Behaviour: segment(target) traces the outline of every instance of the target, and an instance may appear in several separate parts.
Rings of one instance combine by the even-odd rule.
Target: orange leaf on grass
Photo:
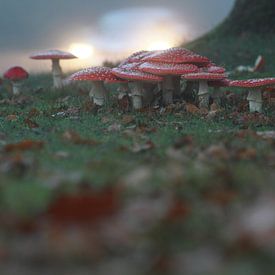
[[[118,198],[118,194],[117,190],[111,188],[100,192],[96,192],[91,190],[81,193],[69,195],[63,195],[57,198],[50,206],[47,212],[47,215],[51,221],[61,224],[87,224],[98,222],[107,218],[115,214],[119,207]]]
[[[24,121],[24,122],[30,129],[39,128],[39,125],[35,122],[28,118],[27,117]]]
[[[28,140],[24,140],[18,143],[10,144],[5,145],[3,150],[6,152],[10,153],[11,152],[24,151],[35,150],[39,150],[43,148],[44,146],[44,142],[42,141]]]
[[[82,138],[77,132],[70,130],[69,130],[63,133],[63,139],[74,144],[79,145],[97,145],[100,144],[96,141],[91,139]]]

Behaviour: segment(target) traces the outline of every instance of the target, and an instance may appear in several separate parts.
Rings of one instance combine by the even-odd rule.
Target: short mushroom
[[[12,85],[13,95],[18,95],[21,93],[21,89],[23,84],[23,81],[27,79],[29,76],[28,72],[21,67],[17,66],[11,68],[4,73],[4,78],[10,81],[11,81]]]
[[[61,88],[63,87],[62,74],[62,70],[60,64],[60,60],[64,60],[73,59],[77,58],[77,57],[70,53],[57,50],[50,50],[46,51],[40,52],[34,54],[30,56],[31,59],[38,60],[52,60],[52,66],[53,82],[54,88]]]
[[[133,88],[131,92],[132,96],[134,110],[135,109],[137,110],[142,108],[143,106],[143,99],[144,95],[146,92],[143,86],[144,82],[150,82],[150,83],[163,81],[162,77],[142,72],[139,68],[140,63],[130,63],[123,66],[115,68],[112,71],[113,74],[120,78],[133,82]]]
[[[184,74],[193,73],[198,71],[198,67],[196,65],[188,64],[183,64],[163,63],[149,62],[145,62],[139,66],[140,70],[144,72],[149,73],[160,76],[162,76],[164,80],[163,81],[162,89],[163,93],[163,103],[166,105],[173,103],[173,92],[175,88],[175,82],[177,82],[177,78],[178,78],[180,83],[180,76]]]
[[[230,83],[231,88],[232,87],[249,88],[250,90],[247,99],[249,102],[249,106],[250,112],[257,112],[261,113],[262,111],[263,98],[262,95],[262,89],[266,87],[274,87],[275,85],[275,78],[263,78],[261,79],[238,80],[232,81]]]
[[[104,67],[92,67],[80,71],[75,73],[69,77],[70,82],[71,81],[90,81],[93,83],[93,87],[90,93],[90,96],[93,100],[95,104],[99,106],[103,106],[108,100],[108,91],[104,85],[104,82],[121,82],[121,80],[120,80],[113,75],[110,68]]]
[[[223,80],[226,79],[227,76],[225,74],[215,73],[217,74],[205,72],[198,72],[200,73],[195,73],[183,75],[182,78],[189,81],[199,81],[199,89],[198,93],[199,101],[199,107],[202,108],[208,108],[209,106],[209,87],[208,82],[211,81]]]

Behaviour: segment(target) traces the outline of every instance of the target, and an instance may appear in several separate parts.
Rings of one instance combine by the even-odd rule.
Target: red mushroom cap
[[[160,82],[164,79],[162,77],[146,73],[136,69],[129,69],[121,68],[117,67],[112,70],[112,73],[118,77],[124,79],[126,79],[130,81],[141,81],[156,82]]]
[[[231,81],[230,84],[231,87],[236,87],[253,88],[257,88],[269,86],[275,86],[275,78],[263,78],[261,79],[255,79],[243,80],[239,80]]]
[[[210,80],[208,81],[215,80],[221,80],[226,79],[227,76],[224,74],[217,74],[205,72],[201,72],[197,73],[194,73],[183,75],[182,78],[188,80]]]
[[[11,68],[7,71],[4,74],[4,78],[13,81],[18,81],[23,80],[28,78],[29,76],[28,72],[21,67],[16,66]]]
[[[140,65],[139,68],[141,71],[157,75],[165,76],[166,75],[182,75],[184,74],[198,72],[198,67],[194,65],[190,64],[175,64],[161,63],[149,62],[145,62]]]
[[[122,80],[119,80],[113,73],[112,75],[112,70],[111,68],[103,67],[91,67],[77,72],[71,75],[69,78],[70,81],[105,81],[110,83],[118,82],[122,82]]]
[[[171,48],[171,49],[160,51],[155,52],[143,58],[143,61],[147,61],[169,63],[190,63],[201,64],[208,63],[210,62],[208,58],[206,57],[201,56],[189,50],[182,48]]]
[[[39,52],[34,54],[29,57],[32,59],[38,60],[59,59],[73,59],[78,58],[72,54],[71,53],[58,50],[47,50],[45,51]]]

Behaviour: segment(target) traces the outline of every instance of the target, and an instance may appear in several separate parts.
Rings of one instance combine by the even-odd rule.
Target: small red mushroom
[[[22,85],[24,80],[26,80],[29,76],[28,72],[21,67],[17,66],[11,68],[4,73],[4,78],[10,81],[11,81],[14,95],[19,95],[21,92]]]
[[[275,78],[261,78],[263,79],[259,79],[239,80],[231,81],[230,84],[231,87],[249,88],[250,90],[247,99],[249,102],[250,112],[262,112],[262,105],[263,101],[262,94],[262,90],[266,87],[275,87]]]
[[[52,60],[52,70],[53,78],[54,88],[61,88],[63,87],[62,74],[62,70],[60,64],[60,60],[64,60],[73,59],[77,58],[77,57],[70,53],[57,50],[50,50],[46,51],[40,52],[34,54],[30,56],[31,59],[38,60]]]
[[[99,106],[103,106],[108,100],[108,91],[104,85],[104,82],[111,83],[119,83],[126,82],[121,79],[118,78],[112,74],[111,69],[112,68],[102,67],[92,67],[80,71],[75,73],[69,77],[70,82],[71,81],[90,81],[93,83],[93,87],[90,93],[90,96],[93,100],[95,104]]]

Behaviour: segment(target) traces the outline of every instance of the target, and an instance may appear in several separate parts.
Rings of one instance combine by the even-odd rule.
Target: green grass
[[[69,184],[85,181],[94,186],[102,187],[108,185],[115,185],[137,167],[148,166],[152,169],[152,178],[148,181],[154,181],[153,185],[160,186],[167,183],[167,179],[158,175],[171,161],[167,156],[167,150],[182,136],[192,136],[195,142],[196,150],[203,150],[213,144],[224,142],[233,143],[235,134],[240,127],[227,118],[209,120],[193,115],[185,113],[173,114],[161,114],[157,112],[146,113],[132,112],[133,122],[128,125],[123,125],[122,121],[124,114],[115,106],[114,99],[112,105],[96,113],[85,111],[84,105],[89,101],[88,95],[80,95],[77,88],[68,88],[63,91],[54,91],[47,87],[51,83],[48,75],[34,76],[26,84],[25,93],[32,103],[20,105],[1,104],[0,132],[6,136],[2,147],[8,143],[15,143],[29,139],[42,141],[46,144],[42,150],[25,152],[21,155],[31,163],[22,171],[16,172],[12,170],[5,171],[0,175],[1,179],[2,207],[21,212],[21,204],[30,204],[39,212],[46,205],[35,198],[39,192],[54,193],[49,186],[56,178],[61,177],[59,181]],[[262,175],[263,179],[269,172],[264,162],[244,162],[229,163],[237,186],[259,181]],[[187,178],[190,183],[196,182],[200,185],[208,184],[207,175],[213,173],[211,165],[201,174],[196,170],[196,152],[187,160]],[[70,130],[76,131],[82,138],[98,141],[99,145],[77,145],[63,139],[63,134]],[[252,139],[232,146],[257,147],[260,156],[270,149],[270,144]],[[144,152],[134,153],[131,150],[135,143],[142,144],[149,140],[153,141],[155,148]],[[149,129],[148,133],[140,134],[130,137],[125,134],[126,130],[138,125],[144,125]],[[65,117],[53,117],[57,113],[72,107],[80,110],[76,119],[73,115]],[[31,120],[40,126],[31,130],[25,120],[33,108],[38,112]],[[119,131],[109,132],[107,128],[116,123],[122,125]],[[274,130],[273,125],[259,127],[258,130]],[[42,82],[48,85],[42,91],[35,92]],[[8,121],[7,116],[16,114],[18,119],[14,121]],[[58,152],[66,152],[67,158],[57,158]],[[255,167],[256,177],[249,175],[250,167]],[[41,200],[48,200],[51,196],[41,194]],[[1,93],[3,98],[10,97],[6,90]],[[29,190],[35,185],[38,191],[33,193]],[[10,194],[17,198],[13,205]],[[255,125],[251,124],[251,129],[257,129]],[[6,157],[10,158],[14,155],[10,153]],[[115,97],[115,87],[113,87],[113,94]],[[14,185],[21,187],[15,189]],[[83,89],[87,88],[84,83]],[[21,197],[22,193],[27,195]],[[26,200],[26,196],[31,197]]]

